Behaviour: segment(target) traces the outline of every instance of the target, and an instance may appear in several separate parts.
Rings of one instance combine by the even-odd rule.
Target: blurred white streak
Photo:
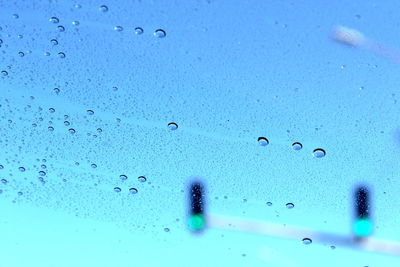
[[[400,51],[396,49],[390,47],[382,43],[377,42],[371,39],[367,38],[360,32],[356,30],[341,26],[333,27],[332,39],[342,44],[343,44],[357,48],[360,48],[381,56],[394,62],[400,64]]]
[[[357,242],[354,236],[341,235],[316,231],[297,227],[260,221],[255,221],[234,217],[220,215],[210,214],[208,216],[208,227],[244,232],[283,238],[292,239],[301,242],[303,238],[311,238],[313,242],[320,243],[328,243],[336,246],[347,247],[353,249],[363,250],[372,252],[388,254],[400,256],[400,242],[381,240],[370,238],[365,238]]]

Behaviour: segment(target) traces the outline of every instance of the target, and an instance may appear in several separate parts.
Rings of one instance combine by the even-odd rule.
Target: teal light
[[[372,223],[369,219],[363,218],[361,218],[356,220],[353,226],[354,228],[354,233],[359,237],[364,237],[368,236],[372,233],[373,227]]]
[[[190,229],[195,231],[199,231],[205,228],[205,224],[206,226],[204,215],[200,214],[190,215],[188,222],[189,226]]]

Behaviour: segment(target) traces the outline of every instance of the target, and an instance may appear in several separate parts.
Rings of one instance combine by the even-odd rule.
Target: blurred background
[[[192,176],[200,177],[206,187],[206,208],[209,213],[299,227],[341,235],[351,235],[354,206],[352,197],[354,186],[362,182],[371,186],[371,215],[374,221],[373,237],[385,240],[399,241],[400,105],[400,66],[396,61],[396,48],[400,48],[398,12],[400,1],[374,1],[215,0],[157,1],[153,0],[77,1],[10,1],[0,0],[0,267],[29,266],[53,267],[76,266],[246,266],[303,267],[326,266],[361,267],[400,266],[400,257],[342,247],[334,242],[303,244],[302,239],[290,240],[211,227],[199,235],[192,235],[187,226],[188,184]],[[334,29],[339,26],[349,27],[362,34],[374,48],[333,36]]]

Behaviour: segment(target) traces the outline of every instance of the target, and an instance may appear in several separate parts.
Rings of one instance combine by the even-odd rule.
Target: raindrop
[[[272,202],[267,202],[266,205],[268,206],[272,206]]]
[[[19,167],[19,169],[18,167],[19,171],[24,172],[27,170],[23,167]]]
[[[332,245],[329,247],[333,250],[337,248],[333,245]]]
[[[137,194],[138,192],[139,191],[135,188],[130,188],[129,191],[131,194]]]
[[[172,122],[168,124],[168,129],[174,131],[172,130],[176,130],[178,127],[178,125],[176,123]]]
[[[61,25],[57,27],[60,32],[64,32],[65,30],[64,26],[61,26]]]
[[[43,171],[39,171],[39,175],[41,176],[45,176],[46,174],[47,173]]]
[[[18,196],[22,196],[23,194],[24,193],[20,191],[16,194],[18,194]]]
[[[76,26],[78,26],[80,24],[79,21],[72,21],[72,24]]]
[[[60,92],[60,89],[58,88],[54,88],[53,91],[57,94],[61,93]]]
[[[58,55],[58,57],[63,58],[67,57],[66,56],[65,53],[61,52],[59,52]]]
[[[48,128],[49,131],[54,131],[54,127],[50,126]]]
[[[97,128],[97,130],[100,134],[102,131],[102,129],[101,128]]]
[[[114,29],[116,31],[123,31],[123,27],[121,26],[115,26]]]
[[[312,240],[309,238],[303,238],[302,240],[303,244],[308,245],[312,243]]]
[[[135,30],[135,34],[138,35],[144,34],[142,33],[144,32],[143,29],[141,27],[137,27],[133,30]]]
[[[120,191],[121,193],[121,188],[117,187],[114,187],[114,191],[119,193]]]
[[[52,113],[56,112],[55,111],[55,109],[53,108],[49,108],[49,112]]]
[[[127,180],[128,177],[125,175],[121,175],[119,176],[121,180]]]
[[[52,17],[48,20],[51,22],[55,24],[59,23],[59,19],[56,17]]]
[[[154,32],[154,36],[159,37],[157,38],[162,38],[166,37],[166,32],[162,29],[158,29]]]
[[[7,76],[8,74],[8,72],[4,70],[2,71],[1,72],[2,76]]]
[[[321,149],[322,148],[318,148],[314,150],[313,151],[313,156],[317,158],[321,158],[325,156],[326,154],[325,150]]]
[[[108,7],[105,5],[101,5],[99,8],[100,11],[103,12],[107,12],[108,11]]]
[[[7,184],[9,182],[5,179],[1,179],[1,181],[3,184]]]
[[[262,146],[267,146],[269,144],[269,140],[267,138],[263,137],[259,137],[258,140],[259,145]]]
[[[165,233],[166,232],[169,232],[171,230],[168,228],[164,228]]]
[[[286,206],[289,210],[290,209],[294,208],[294,204],[292,203],[287,203]]]
[[[70,124],[70,122],[68,121],[64,121],[64,125],[67,126],[71,125]]]
[[[0,165],[0,169],[4,169],[4,166],[2,165]]]
[[[292,144],[292,148],[297,151],[302,149],[302,147],[303,147],[301,143],[297,142],[296,142]]]
[[[24,57],[25,54],[21,51],[19,52],[18,53],[18,54],[20,57]]]
[[[12,15],[14,19],[18,19],[19,17],[19,15],[18,14],[14,14]]]
[[[0,39],[0,45],[4,42],[2,41],[4,40]]]
[[[94,164],[91,164],[92,169],[93,168],[97,168],[97,165],[93,163]]]
[[[94,111],[92,110],[87,110],[87,114],[89,115],[93,115],[94,113]]]
[[[71,128],[67,131],[69,131],[69,133],[74,134],[76,133],[75,129]]]
[[[115,86],[111,89],[113,89],[113,91],[117,91],[118,89],[119,88]]]
[[[147,178],[144,176],[139,176],[138,179],[139,182],[143,182],[142,183],[147,181]]]
[[[54,45],[58,45],[58,41],[56,39],[52,39],[50,42]]]
[[[46,56],[50,56],[50,53],[48,52],[44,52],[45,57]]]

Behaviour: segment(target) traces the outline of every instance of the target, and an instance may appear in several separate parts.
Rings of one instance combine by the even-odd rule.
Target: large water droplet
[[[119,187],[114,187],[114,191],[119,193],[120,191],[121,193],[121,188]]]
[[[59,19],[56,17],[52,17],[48,20],[51,22],[56,24],[59,23]]]
[[[312,239],[308,238],[303,238],[302,240],[303,244],[308,245],[312,243]]]
[[[131,194],[137,194],[138,192],[139,191],[135,188],[130,188],[129,191]]]
[[[159,37],[157,38],[162,38],[166,37],[166,32],[162,29],[158,29],[154,32],[154,36]]]
[[[137,27],[133,30],[135,30],[135,34],[138,35],[140,35],[144,32],[142,28],[141,27]]]
[[[287,203],[286,206],[289,210],[290,209],[294,208],[294,204],[292,203]]]
[[[262,146],[267,146],[269,144],[269,140],[267,138],[263,137],[259,137],[258,140],[259,145]]]
[[[326,154],[325,150],[320,148],[318,148],[313,151],[313,156],[317,158],[321,158],[325,156]]]
[[[142,183],[147,181],[147,178],[144,176],[139,176],[138,179],[139,182],[143,182]]]
[[[107,6],[106,5],[102,5],[99,7],[99,11],[103,12],[107,12],[109,10]]]
[[[297,151],[302,149],[303,145],[301,143],[297,142],[296,142],[292,144],[292,148]]]
[[[128,177],[125,175],[121,175],[119,176],[121,180],[127,180]]]
[[[68,130],[70,134],[75,134],[76,133],[75,129],[71,128]]]
[[[168,124],[168,129],[173,131],[177,129],[178,127],[178,125],[176,123],[172,122]]]

